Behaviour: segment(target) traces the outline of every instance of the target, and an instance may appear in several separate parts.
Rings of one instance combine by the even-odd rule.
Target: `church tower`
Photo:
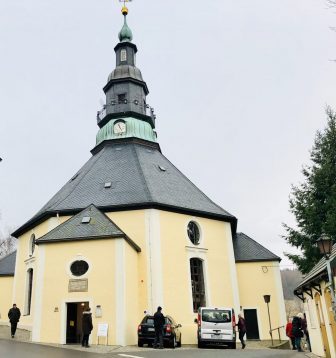
[[[127,23],[128,8],[123,7],[122,12],[124,19],[124,23],[122,28],[119,33],[119,42],[114,49],[116,56],[116,68],[109,74],[107,83],[104,88],[106,99],[106,103],[103,107],[97,114],[97,121],[100,129],[97,135],[97,145],[105,140],[111,139],[132,137],[147,140],[156,143],[155,120],[154,110],[147,104],[146,97],[149,93],[146,83],[143,79],[141,72],[136,66],[136,60],[137,46],[132,41],[133,37],[132,32]]]

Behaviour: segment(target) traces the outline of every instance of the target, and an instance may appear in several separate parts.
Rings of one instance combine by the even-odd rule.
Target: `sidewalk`
[[[24,342],[32,344],[37,344],[54,347],[79,351],[95,353],[101,354],[116,353],[123,353],[142,352],[151,351],[154,349],[151,347],[143,347],[139,348],[138,346],[115,346],[97,345],[93,345],[89,348],[82,347],[80,344],[71,344],[64,345],[58,344],[32,343],[30,337],[30,332],[18,328],[15,340],[17,341]],[[257,349],[269,349],[270,341],[247,341],[247,348],[252,350]],[[6,339],[11,340],[10,333],[10,327],[5,325],[0,325],[0,339]],[[179,350],[198,350],[197,345],[184,345],[180,348],[176,348]],[[319,358],[319,357],[309,352],[305,352],[304,355],[305,357],[314,358]],[[240,343],[237,343],[237,350],[240,350]],[[165,348],[166,351],[170,348]]]
[[[310,352],[305,353],[305,356],[311,358],[320,358],[320,356],[318,356]]]

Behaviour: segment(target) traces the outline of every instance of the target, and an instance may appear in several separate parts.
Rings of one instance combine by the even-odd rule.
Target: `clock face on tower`
[[[122,121],[119,121],[114,124],[113,129],[114,134],[122,134],[126,132],[126,123]]]

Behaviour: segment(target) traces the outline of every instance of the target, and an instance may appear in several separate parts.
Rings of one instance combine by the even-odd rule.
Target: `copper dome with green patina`
[[[126,19],[126,15],[124,15],[124,24],[118,35],[120,43],[121,42],[131,42],[133,38],[133,36],[132,32],[127,23]]]

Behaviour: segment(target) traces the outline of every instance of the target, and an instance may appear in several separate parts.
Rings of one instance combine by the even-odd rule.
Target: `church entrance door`
[[[89,307],[89,302],[68,302],[67,305],[67,314],[66,337],[66,344],[77,344],[81,342],[82,331],[81,326],[82,328],[82,315],[84,310]]]
[[[247,330],[246,334],[246,338],[249,339],[259,340],[260,339],[257,315],[257,310],[255,309],[244,309],[244,316],[246,323]]]

